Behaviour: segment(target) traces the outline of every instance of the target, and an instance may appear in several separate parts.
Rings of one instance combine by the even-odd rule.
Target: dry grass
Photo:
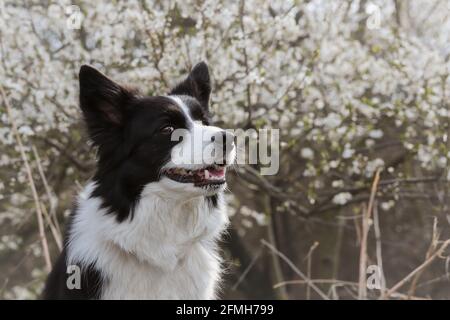
[[[41,200],[38,194],[32,173],[32,172],[19,131],[18,131],[16,123],[14,119],[9,101],[2,85],[0,85],[0,90],[7,113],[8,118],[16,141],[19,148],[20,154],[24,164],[27,174],[28,182],[33,196],[36,212],[39,231],[39,236],[41,243],[43,251],[45,262],[46,270],[50,273],[52,266],[47,239],[46,237],[43,218],[43,214],[41,204]]]
[[[273,288],[278,289],[283,288],[289,285],[306,285],[306,298],[311,299],[311,289],[323,300],[335,299],[339,299],[336,288],[341,287],[347,290],[348,293],[356,299],[362,300],[367,299],[367,267],[369,258],[368,247],[368,237],[372,224],[373,226],[376,249],[375,253],[377,265],[381,271],[380,278],[381,287],[379,289],[380,294],[379,299],[427,300],[431,298],[416,296],[415,294],[416,288],[421,285],[417,283],[426,268],[432,264],[437,258],[442,258],[450,262],[450,257],[442,256],[450,244],[450,239],[445,241],[441,240],[437,225],[437,220],[436,218],[433,227],[433,236],[428,250],[424,262],[395,284],[389,288],[387,288],[383,265],[381,238],[381,231],[376,196],[380,180],[381,169],[375,173],[371,188],[370,197],[368,202],[364,207],[363,213],[361,216],[361,225],[357,225],[356,231],[360,250],[359,269],[358,282],[346,281],[335,279],[311,279],[312,261],[312,257],[315,249],[320,245],[317,241],[311,246],[305,259],[307,263],[307,271],[305,275],[287,256],[277,249],[275,245],[263,239],[261,241],[263,247],[267,248],[279,259],[288,265],[301,279],[297,280],[280,281],[274,284]],[[261,250],[258,253],[236,283],[234,289],[242,282],[261,254]],[[412,282],[407,293],[399,292],[408,282]],[[317,285],[329,285],[330,288],[327,294]]]

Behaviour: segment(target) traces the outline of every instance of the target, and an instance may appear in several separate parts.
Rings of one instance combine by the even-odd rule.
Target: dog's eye
[[[174,131],[174,127],[170,126],[164,126],[166,127],[162,127],[160,131],[164,134],[170,134]]]

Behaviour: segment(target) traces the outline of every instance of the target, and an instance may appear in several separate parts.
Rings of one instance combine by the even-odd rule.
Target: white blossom
[[[303,148],[301,151],[301,156],[305,159],[312,160],[314,157],[314,153],[312,149],[310,148]]]
[[[334,196],[332,202],[336,204],[343,205],[345,205],[348,201],[352,199],[352,194],[348,192],[342,192]]]

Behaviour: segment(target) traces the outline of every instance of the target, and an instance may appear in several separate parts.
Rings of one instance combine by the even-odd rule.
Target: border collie
[[[68,225],[64,248],[47,280],[43,295],[44,299],[214,299],[220,278],[221,261],[216,244],[228,221],[224,208],[223,195],[226,167],[235,160],[234,138],[231,133],[211,125],[208,107],[211,90],[209,71],[206,63],[202,62],[194,67],[187,77],[166,96],[141,96],[137,92],[121,86],[90,66],[82,66],[79,73],[80,93],[80,105],[90,139],[97,150],[97,164],[95,175],[79,195]],[[77,275],[79,269],[79,284],[71,287],[69,277]],[[177,139],[173,138],[175,132],[181,132]],[[201,162],[190,161],[192,155]],[[205,152],[209,147],[214,152]]]

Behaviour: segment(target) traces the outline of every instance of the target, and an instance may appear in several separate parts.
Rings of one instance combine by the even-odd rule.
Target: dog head
[[[90,66],[82,66],[79,73],[80,87],[80,104],[91,141],[98,148],[98,158],[97,169],[94,179],[96,186],[93,196],[98,196],[103,199],[105,208],[116,214],[120,221],[131,215],[137,201],[144,196],[143,189],[152,184],[158,187],[152,188],[167,197],[184,198],[203,196],[208,197],[214,196],[224,188],[226,168],[235,159],[234,135],[210,124],[209,102],[211,87],[208,66],[203,62],[196,65],[185,79],[166,96],[141,96],[136,92],[118,84]]]

